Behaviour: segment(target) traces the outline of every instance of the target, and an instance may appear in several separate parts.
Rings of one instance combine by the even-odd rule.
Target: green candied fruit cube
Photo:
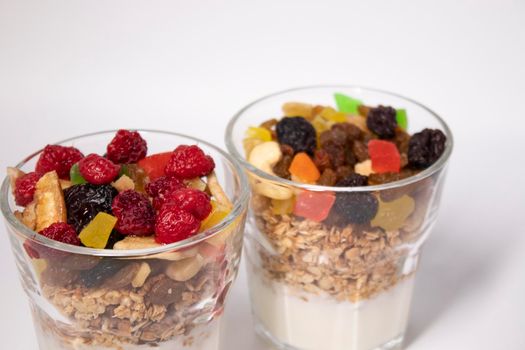
[[[84,177],[80,174],[79,167],[78,163],[76,163],[71,167],[70,172],[70,180],[72,184],[73,185],[84,184],[88,183],[87,182]]]
[[[349,114],[356,115],[358,114],[358,107],[363,104],[361,100],[350,97],[341,93],[335,93],[334,96],[336,103],[338,111]]]
[[[80,232],[79,237],[84,246],[94,248],[102,249],[106,247],[108,240],[113,229],[117,222],[117,218],[109,214],[103,212],[99,212],[85,228]]]
[[[396,117],[397,123],[403,130],[407,130],[408,124],[407,114],[405,109],[397,109],[396,112]]]

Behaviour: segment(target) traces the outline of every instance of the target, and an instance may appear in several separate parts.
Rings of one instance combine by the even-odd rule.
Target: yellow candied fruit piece
[[[252,139],[256,139],[261,140],[265,142],[268,141],[272,141],[272,137],[271,133],[268,129],[261,127],[249,127],[245,134],[246,138]]]
[[[331,128],[332,124],[333,123],[329,122],[320,116],[316,116],[312,122],[312,124],[315,130],[316,130],[317,142],[318,146],[320,143],[320,134],[325,131],[329,130]]]
[[[226,218],[230,211],[222,206],[215,200],[211,200],[212,210],[206,219],[202,222],[200,230],[203,231],[211,228],[217,225]]]
[[[311,104],[296,102],[288,102],[282,105],[282,111],[286,117],[293,117],[300,116],[305,118],[309,120],[313,117],[313,107]]]
[[[334,109],[330,107],[326,107],[321,111],[320,116],[329,121],[336,122],[334,123],[338,123],[347,122],[347,117],[345,113],[339,112]]]
[[[110,235],[113,229],[117,222],[117,218],[113,216],[103,212],[99,212],[87,226],[80,232],[79,237],[82,243],[87,247],[101,249],[105,248]]]
[[[273,214],[276,215],[283,215],[292,214],[295,203],[295,197],[291,197],[291,198],[283,200],[279,200],[273,199],[271,201],[271,209]]]
[[[415,207],[415,203],[414,199],[407,195],[403,195],[402,197],[390,202],[385,202],[379,199],[379,204],[378,211],[375,217],[371,222],[371,227],[380,227],[388,231],[392,231],[397,230],[402,227],[406,220],[414,211]]]

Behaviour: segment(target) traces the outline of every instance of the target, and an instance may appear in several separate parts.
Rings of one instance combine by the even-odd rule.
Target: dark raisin
[[[376,197],[370,193],[364,192],[341,192],[336,194],[336,200],[334,204],[334,209],[339,216],[341,221],[346,224],[352,223],[357,224],[363,224],[368,222],[374,218],[377,213],[378,207],[378,201]]]
[[[337,180],[336,186],[341,187],[352,187],[367,186],[368,184],[368,177],[355,173],[353,173],[346,177],[338,181]]]
[[[103,185],[83,184],[81,185],[74,185],[64,190],[64,194],[67,212],[67,222],[75,227],[76,231],[79,232],[100,212],[111,213],[111,208],[113,199],[119,193],[116,189],[110,185]]]
[[[340,166],[344,165],[346,161],[345,156],[345,147],[332,141],[327,141],[327,142],[323,144],[322,149],[326,151],[330,159],[331,165],[332,168],[336,169]]]
[[[338,123],[333,125],[331,129],[334,130],[339,130],[345,133],[348,141],[361,139],[363,137],[363,133],[361,129],[355,125],[350,123]]]
[[[367,144],[361,141],[354,141],[352,146],[352,150],[358,162],[362,162],[368,159],[369,159]]]
[[[276,164],[273,168],[274,173],[278,176],[282,178],[289,179],[291,175],[289,171],[289,168],[291,164],[293,159],[292,156],[288,155],[284,155]]]
[[[336,169],[336,176],[338,181],[343,179],[349,176],[354,172],[352,167],[348,166],[341,166]]]
[[[408,149],[408,160],[410,166],[416,169],[423,169],[428,167],[438,160],[445,150],[446,138],[445,134],[441,131],[436,129],[424,129],[424,130],[413,135],[410,139]]]
[[[288,145],[292,147],[296,153],[299,152],[305,152],[313,156],[317,143],[316,132],[312,124],[302,117],[284,117],[276,124],[276,132],[279,143]]]
[[[85,287],[90,288],[100,286],[103,282],[123,268],[126,263],[125,261],[116,259],[102,259],[95,267],[89,270],[83,271],[80,274],[80,281]]]
[[[112,231],[108,239],[105,249],[113,249],[114,244],[119,241],[125,238],[126,236],[115,230],[112,230]]]
[[[408,146],[410,138],[410,135],[400,128],[396,128],[395,135],[394,139],[392,140],[396,145],[400,153],[407,153],[408,151]]]
[[[344,146],[347,142],[347,136],[345,132],[343,130],[337,128],[335,129],[326,130],[320,134],[320,144],[322,148],[324,144],[328,142],[332,142],[338,145]]]
[[[330,157],[326,151],[327,150],[321,149],[319,149],[314,152],[314,157],[313,159],[314,163],[321,172],[331,167],[331,162]]]
[[[411,176],[416,173],[412,170],[408,169],[404,169],[397,173],[390,172],[382,173],[375,173],[369,175],[368,180],[369,185],[378,185],[392,182],[401,180]]]
[[[334,186],[336,182],[337,178],[336,174],[332,169],[328,168],[327,167],[322,173],[317,183],[318,185],[327,186]]]
[[[367,127],[373,132],[383,139],[391,138],[395,136],[395,130],[397,126],[396,114],[396,110],[391,107],[381,106],[381,105],[376,108],[371,108],[368,114],[367,119]]]
[[[284,144],[283,144],[279,146],[283,155],[293,156],[294,154],[294,150],[291,146]]]
[[[344,148],[345,159],[345,163],[353,168],[357,161],[356,157],[353,152],[352,147],[351,145],[346,145]]]

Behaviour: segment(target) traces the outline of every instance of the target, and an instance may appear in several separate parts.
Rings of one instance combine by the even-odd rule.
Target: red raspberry
[[[40,257],[40,255],[37,249],[33,246],[37,245],[30,241],[30,240],[26,240],[23,244],[23,248],[24,248],[28,256],[32,259],[39,259]]]
[[[196,234],[200,227],[200,221],[190,213],[180,209],[172,205],[166,205],[162,207],[157,216],[155,224],[155,242],[167,244],[183,240],[188,238]]]
[[[58,175],[61,179],[69,179],[69,173],[72,165],[76,163],[83,158],[83,154],[77,149],[73,147],[68,147],[57,145],[47,145],[44,149],[39,158],[35,168],[36,172],[44,174],[51,171],[56,170]]]
[[[25,206],[32,202],[36,188],[36,184],[43,174],[33,172],[26,174],[16,180],[15,185],[14,193],[16,205]]]
[[[181,145],[175,149],[169,162],[166,167],[165,172],[168,175],[172,175],[184,179],[188,179],[207,175],[212,172],[215,167],[215,164],[212,158],[204,153],[198,146],[194,145],[189,146],[187,145]]]
[[[152,234],[154,230],[155,216],[154,210],[147,197],[133,190],[128,190],[118,194],[113,201],[112,206],[113,215],[118,219],[115,229],[121,233],[126,235],[130,234],[132,235],[143,236]]]
[[[211,212],[212,208],[210,201],[210,197],[206,193],[196,189],[190,188],[182,188],[172,193],[166,198],[166,202],[179,208],[190,213],[200,220],[204,220]]]
[[[162,176],[147,184],[145,188],[146,192],[153,198],[153,205],[156,210],[160,209],[163,204],[168,196],[175,191],[179,189],[185,187],[181,180],[175,177],[171,176]]]
[[[96,185],[107,184],[116,178],[120,170],[120,166],[116,165],[110,160],[96,154],[90,154],[78,162],[78,164],[80,173],[84,178],[88,182]]]
[[[70,225],[66,223],[62,222],[58,222],[53,224],[39,232],[42,235],[46,237],[60,242],[77,246],[81,246],[81,242],[74,228]]]
[[[147,153],[147,143],[137,131],[133,131],[124,130],[120,129],[107,147],[107,158],[118,164],[124,164],[135,163],[144,158]]]

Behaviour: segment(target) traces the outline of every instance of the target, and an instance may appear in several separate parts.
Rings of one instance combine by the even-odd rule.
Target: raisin
[[[397,126],[396,114],[396,110],[391,107],[381,106],[381,105],[376,108],[371,108],[368,114],[367,119],[367,127],[373,132],[383,139],[391,138],[395,136],[395,130]]]
[[[330,159],[331,165],[332,168],[336,169],[341,166],[345,164],[346,159],[345,158],[345,147],[332,141],[327,141],[327,142],[323,144],[322,149],[326,151]]]
[[[79,277],[81,282],[85,287],[90,288],[99,286],[106,280],[110,277],[116,274],[119,270],[123,268],[126,263],[128,263],[123,260],[113,259],[102,259],[94,268],[81,272]]]
[[[107,185],[80,184],[72,186],[64,190],[64,196],[66,204],[67,214],[67,222],[73,226],[79,233],[99,212],[103,212],[111,214],[111,208],[113,200],[118,193],[114,187]]]
[[[346,166],[341,166],[336,169],[336,176],[338,181],[345,178],[349,176],[354,172],[352,167]]]
[[[346,177],[338,181],[337,180],[336,186],[341,187],[352,187],[367,186],[368,184],[368,177],[355,173],[353,173]]]
[[[339,216],[342,223],[347,224],[353,223],[356,224],[363,224],[368,222],[374,218],[378,210],[378,201],[376,197],[370,193],[364,192],[341,192],[336,194],[336,200],[334,204],[334,209]]]
[[[327,167],[322,173],[317,183],[318,185],[327,186],[334,186],[336,182],[337,178],[337,176],[335,172],[331,169]]]
[[[331,167],[331,162],[330,157],[326,151],[327,150],[321,149],[319,149],[314,152],[314,157],[313,159],[314,163],[321,172]]]
[[[428,167],[433,164],[438,160],[445,150],[446,138],[445,134],[441,131],[436,129],[425,129],[422,131],[415,134],[410,138],[408,152],[408,159],[410,166],[416,169],[423,169]]]
[[[352,148],[350,145],[346,145],[344,149],[345,159],[345,163],[353,168],[357,161],[356,157],[352,150]]]
[[[292,147],[296,153],[301,152],[305,152],[313,156],[317,143],[316,132],[312,124],[302,117],[284,117],[276,124],[276,132],[279,143],[288,145]]]
[[[283,155],[293,156],[294,154],[294,150],[291,146],[284,144],[283,144],[279,146]]]
[[[344,146],[347,142],[347,134],[342,129],[338,128],[334,129],[333,128],[325,131],[320,134],[320,144],[322,148],[325,143],[332,142],[338,145]]]
[[[278,176],[285,179],[290,179],[291,175],[289,171],[289,168],[292,162],[293,158],[292,156],[288,155],[284,155],[276,164],[273,168],[274,173]]]
[[[368,149],[367,144],[361,141],[354,141],[352,146],[352,150],[358,162],[362,162],[368,159],[369,159]]]
[[[410,135],[400,128],[396,128],[395,135],[392,141],[395,143],[400,153],[406,153],[408,152],[408,148],[410,137]]]
[[[333,125],[331,129],[333,130],[337,130],[341,131],[345,133],[347,138],[347,141],[356,140],[362,139],[363,135],[363,133],[361,129],[355,125],[350,123],[338,123]]]
[[[416,173],[412,170],[408,169],[404,169],[397,173],[390,172],[380,173],[374,173],[369,175],[368,180],[370,185],[378,185],[392,182],[401,180],[411,176]]]

